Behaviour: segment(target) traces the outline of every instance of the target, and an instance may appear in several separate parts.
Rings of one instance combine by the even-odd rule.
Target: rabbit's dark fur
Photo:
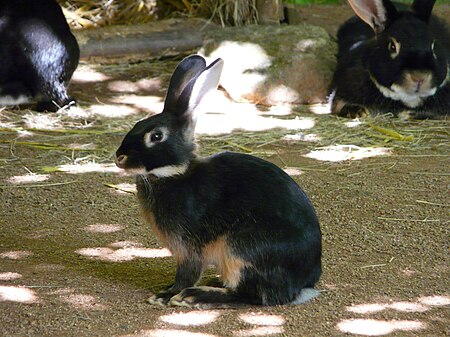
[[[117,152],[116,164],[121,168],[140,171],[136,178],[139,202],[145,218],[161,241],[171,251],[177,262],[175,282],[169,289],[150,298],[152,303],[206,307],[245,303],[271,305],[301,302],[314,293],[313,287],[321,275],[321,235],[318,221],[313,207],[304,192],[288,175],[274,164],[249,155],[226,152],[206,158],[200,158],[195,155],[193,110],[205,93],[217,86],[223,62],[220,58],[207,67],[202,57],[195,55],[183,60],[175,71],[170,84],[163,112],[138,122],[126,136]],[[215,264],[226,288],[203,287],[195,286],[205,268]]]
[[[37,102],[37,110],[42,111],[46,110],[53,111],[72,102],[67,93],[67,85],[78,64],[79,58],[79,49],[77,41],[71,32],[60,7],[54,0],[0,0],[0,105],[15,105],[19,104]]]
[[[341,26],[338,32],[338,62],[330,88],[331,112],[342,116],[357,117],[367,110],[371,113],[391,113],[395,115],[405,112],[413,118],[445,118],[450,111],[450,85],[449,76],[450,34],[448,24],[431,14],[435,0],[415,0],[411,8],[393,3],[389,0],[349,0],[357,16],[350,19]]]

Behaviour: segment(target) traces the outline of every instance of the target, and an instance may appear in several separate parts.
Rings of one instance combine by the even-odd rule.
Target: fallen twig
[[[423,200],[414,200],[418,203],[426,204],[431,205],[439,206],[443,206],[447,207],[450,206],[450,205],[442,204],[431,202],[430,202]]]
[[[103,185],[110,188],[121,191],[123,192],[132,194],[136,194],[136,191],[132,189],[123,188],[113,184],[104,183]]]
[[[46,187],[50,187],[66,185],[80,182],[77,180],[73,181],[72,181],[57,183],[37,184],[33,184],[13,185],[0,185],[0,188],[33,188]]]
[[[401,221],[418,222],[439,222],[442,220],[438,219],[424,219],[420,220],[416,219],[411,219],[397,218],[393,218],[379,217],[377,218],[381,220],[396,221]]]
[[[87,148],[69,147],[65,147],[55,144],[48,143],[32,142],[18,141],[14,141],[15,146],[16,145],[21,145],[43,150],[49,150],[70,151],[96,151],[99,149],[91,148]],[[0,143],[11,143],[8,141],[0,141]]]
[[[384,264],[380,264],[368,265],[360,267],[360,269],[372,268],[385,266],[388,264],[386,263],[382,263]]]
[[[234,146],[232,147],[236,147],[244,151],[244,152],[251,153],[253,152],[253,150],[238,144],[233,142],[227,141],[225,140],[224,142],[229,145]]]

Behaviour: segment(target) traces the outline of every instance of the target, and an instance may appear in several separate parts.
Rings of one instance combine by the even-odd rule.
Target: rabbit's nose
[[[116,157],[116,161],[115,161],[117,166],[120,168],[124,168],[126,164],[127,158],[127,156],[122,154],[123,155],[120,155]]]
[[[431,76],[429,73],[425,72],[421,72],[417,71],[419,72],[412,72],[410,76],[410,77],[414,91],[418,92],[423,88],[428,89],[430,86],[431,80]]]

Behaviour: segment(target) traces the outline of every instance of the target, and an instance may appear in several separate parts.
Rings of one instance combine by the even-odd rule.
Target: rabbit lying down
[[[170,81],[163,112],[138,122],[125,137],[116,154],[116,163],[119,168],[135,172],[139,203],[144,217],[161,242],[170,250],[177,263],[175,282],[170,288],[151,297],[149,301],[153,303],[206,308],[245,304],[273,305],[304,302],[318,294],[313,288],[321,274],[321,234],[315,210],[304,192],[286,173],[275,165],[259,158],[244,154],[225,152],[205,158],[198,157],[195,153],[193,111],[204,95],[217,87],[224,62],[219,58],[207,67],[202,56],[194,55],[184,59],[177,67]],[[223,282],[224,288],[196,286],[205,268],[211,264],[216,266]]]
[[[37,102],[36,111],[55,111],[64,106],[75,103],[67,94],[67,85],[78,64],[79,58],[79,48],[76,40],[71,32],[61,9],[55,0],[0,0],[0,106],[27,104]]]
[[[397,5],[388,0],[348,0],[357,16],[350,19],[338,29],[338,62],[330,88],[330,100],[332,112],[341,116],[356,117],[363,115],[367,112],[376,113],[391,113],[397,115],[406,113],[410,117],[419,119],[432,118],[445,118],[450,112],[450,34],[449,25],[431,14],[435,0],[415,0],[410,9],[403,5]]]

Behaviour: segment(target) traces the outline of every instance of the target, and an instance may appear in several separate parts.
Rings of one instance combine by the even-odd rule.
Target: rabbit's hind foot
[[[169,300],[168,304],[172,306],[195,308],[201,309],[222,308],[234,308],[244,304],[243,301],[238,299],[237,296],[225,288],[220,288],[205,286],[200,286],[196,287],[184,288],[181,292],[174,296]]]

